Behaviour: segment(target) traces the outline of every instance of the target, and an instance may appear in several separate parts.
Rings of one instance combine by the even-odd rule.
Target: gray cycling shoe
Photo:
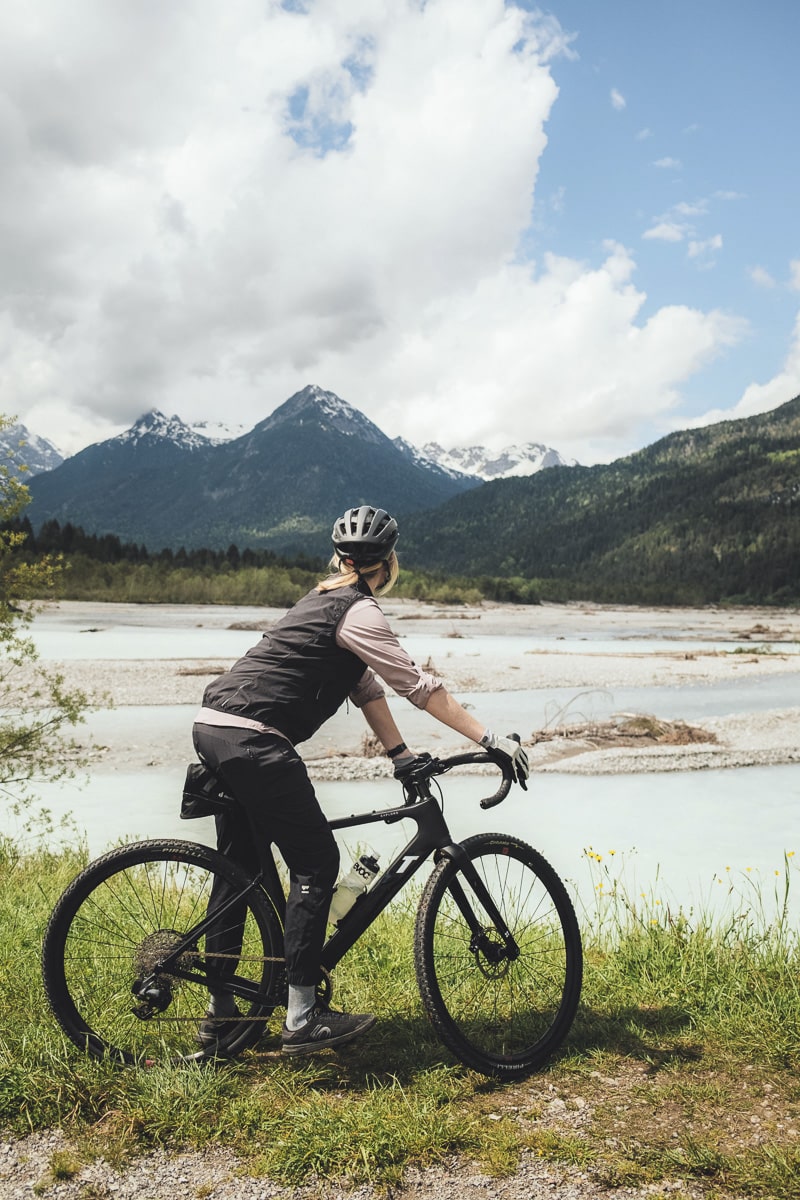
[[[335,1011],[317,1004],[311,1011],[305,1024],[295,1031],[291,1031],[284,1025],[282,1032],[282,1053],[292,1055],[308,1054],[347,1043],[374,1026],[376,1019],[373,1014],[351,1014]]]
[[[196,1042],[201,1049],[207,1050],[214,1049],[223,1040],[231,1034],[239,1023],[241,1017],[216,1017],[207,1014],[199,1023],[196,1036]]]

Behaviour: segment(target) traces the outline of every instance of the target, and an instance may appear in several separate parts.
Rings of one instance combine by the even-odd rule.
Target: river
[[[643,775],[584,776],[536,773],[526,794],[516,787],[503,806],[486,814],[477,802],[489,781],[467,776],[445,780],[446,814],[457,838],[482,830],[510,831],[533,843],[574,886],[583,905],[592,906],[599,882],[607,889],[616,878],[631,895],[649,894],[666,906],[703,907],[720,905],[734,881],[749,895],[755,882],[770,895],[784,870],[784,852],[793,852],[800,839],[797,821],[800,775],[792,765]],[[91,714],[87,725],[95,740],[111,749],[82,784],[41,785],[38,796],[57,819],[70,813],[69,837],[84,839],[93,854],[118,841],[139,837],[178,836],[214,843],[211,821],[182,822],[178,815],[180,787],[186,762],[192,755],[190,732],[195,705],[124,706]],[[228,628],[236,620],[245,624],[264,611],[97,605],[91,612],[50,610],[34,623],[34,636],[42,656],[54,660],[88,659],[233,658],[252,645],[254,631]],[[497,729],[539,729],[566,707],[596,719],[621,709],[695,721],[707,716],[795,705],[799,674],[670,687],[598,689],[549,689],[459,695]],[[391,781],[318,783],[319,799],[331,817],[396,804],[398,787]],[[518,636],[479,635],[447,641],[447,655],[498,656],[510,662],[524,649]],[[307,748],[310,761],[336,746],[356,746],[364,727],[359,714],[343,710]],[[593,649],[610,644],[644,654],[664,645],[718,643],[716,638],[669,639],[643,622],[639,637],[609,635],[607,627],[593,638]],[[406,825],[371,825],[365,839],[386,859],[403,844]],[[430,719],[402,704],[403,734],[422,748],[432,736]],[[403,639],[418,661],[443,652],[442,633],[431,630]],[[563,653],[578,653],[579,643],[552,632],[543,640]],[[140,761],[157,765],[130,768],[130,747],[138,748]],[[17,834],[18,825],[5,815],[5,832]],[[343,840],[349,853],[356,837],[351,831]],[[165,763],[165,747],[179,747]],[[603,862],[585,857],[590,848]]]

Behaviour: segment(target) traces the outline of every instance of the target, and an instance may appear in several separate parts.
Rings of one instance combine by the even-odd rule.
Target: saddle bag
[[[192,763],[188,766],[183,790],[180,816],[183,820],[211,816],[229,809],[235,802],[234,798],[227,792],[218,777],[208,768],[200,763]]]

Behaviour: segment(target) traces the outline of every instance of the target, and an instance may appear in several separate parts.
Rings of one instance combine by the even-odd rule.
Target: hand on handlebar
[[[500,757],[510,761],[513,773],[523,790],[527,790],[527,780],[530,774],[530,769],[527,755],[516,734],[505,737],[498,737],[488,729],[479,743],[486,749],[494,752]]]
[[[411,753],[394,759],[394,778],[402,782],[408,778],[422,763],[430,761],[431,757],[429,753],[423,753],[419,755]]]
[[[514,735],[507,738],[493,739],[494,744],[483,742],[484,753],[469,752],[445,758],[432,757],[429,753],[414,754],[410,753],[394,760],[394,777],[402,784],[406,797],[406,803],[412,803],[416,800],[430,798],[428,781],[435,776],[444,774],[453,768],[462,765],[485,762],[488,757],[502,770],[503,778],[496,792],[480,801],[481,808],[487,809],[501,803],[507,796],[514,781],[519,781],[523,789],[527,790],[525,782],[529,772],[527,756]],[[509,749],[503,748],[507,742]]]

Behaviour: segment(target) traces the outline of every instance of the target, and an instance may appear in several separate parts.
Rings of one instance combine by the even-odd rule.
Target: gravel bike
[[[257,1042],[275,1009],[287,1003],[282,937],[286,895],[271,847],[260,849],[260,872],[253,878],[234,862],[205,845],[172,839],[142,841],[112,849],[86,867],[69,885],[53,909],[43,942],[43,977],[50,1005],[63,1030],[78,1047],[93,1055],[136,1064],[235,1056]],[[512,1079],[540,1067],[566,1039],[578,1006],[582,977],[581,939],[573,907],[563,883],[542,855],[516,836],[485,832],[454,843],[444,817],[441,788],[432,781],[460,765],[492,762],[504,772],[497,792],[479,803],[486,810],[501,802],[511,789],[512,770],[485,752],[468,752],[446,758],[424,757],[403,781],[403,805],[330,820],[333,831],[412,818],[417,832],[330,933],[323,948],[318,993],[327,1003],[332,993],[331,971],[431,856],[434,862],[419,899],[414,932],[414,961],[421,1002],[440,1040],[465,1065],[489,1076]],[[210,991],[234,995],[241,1017],[222,1026],[219,1039],[212,1046],[198,1044],[197,1029],[205,1015]],[[204,812],[236,803],[210,773]],[[227,899],[207,914],[208,898],[216,886]],[[238,931],[226,942],[228,926]]]

